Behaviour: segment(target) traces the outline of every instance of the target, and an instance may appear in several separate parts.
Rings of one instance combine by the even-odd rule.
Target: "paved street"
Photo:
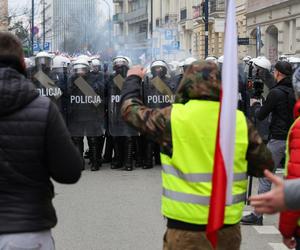
[[[69,186],[56,184],[56,191],[57,195],[54,202],[57,210],[59,222],[54,231],[57,250],[158,250],[162,248],[162,237],[165,227],[165,223],[160,213],[160,195],[161,191],[160,178],[160,171],[159,167],[149,170],[138,169],[132,172],[118,171],[113,171],[106,165],[98,172],[84,171],[81,180],[77,185]],[[286,249],[281,243],[281,238],[276,228],[277,216],[266,216],[263,227],[243,226],[242,229],[243,240],[241,250],[281,250]],[[245,210],[251,210],[248,206]],[[255,189],[258,183],[255,182]]]

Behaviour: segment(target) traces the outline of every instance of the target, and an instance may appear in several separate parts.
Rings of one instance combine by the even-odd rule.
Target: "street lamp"
[[[209,19],[208,21],[209,15],[209,7],[208,0],[205,0],[204,6],[205,10],[205,37],[205,59],[208,55],[208,36],[209,30],[208,32],[209,24]]]
[[[32,6],[32,10],[31,25],[31,50],[33,56],[34,53],[34,7],[35,9],[34,4],[35,3],[34,0],[32,0],[32,4],[31,8]]]
[[[111,24],[112,20],[111,19],[111,7],[109,3],[108,4],[107,0],[102,0],[107,6],[108,7],[109,15],[109,46],[112,47],[112,37]]]

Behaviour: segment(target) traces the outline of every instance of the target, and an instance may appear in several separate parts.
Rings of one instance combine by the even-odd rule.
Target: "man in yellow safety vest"
[[[210,244],[206,237],[205,232],[208,221],[209,206],[212,184],[215,146],[219,111],[220,106],[219,99],[221,80],[220,73],[216,64],[209,61],[197,61],[190,66],[185,73],[177,91],[176,100],[172,106],[160,109],[153,109],[145,107],[142,102],[141,92],[141,83],[145,73],[144,69],[140,67],[133,67],[129,72],[122,91],[122,115],[125,120],[141,131],[149,135],[161,145],[162,179],[162,213],[167,219],[167,230],[164,237],[164,250],[201,249],[212,249]],[[233,200],[232,204],[226,206],[224,224],[218,235],[218,249],[227,250],[234,250],[239,249],[241,241],[241,235],[239,223],[241,219],[247,190],[247,174],[262,178],[264,169],[273,169],[273,163],[271,154],[264,144],[252,124],[248,122],[243,113],[237,110],[236,134],[234,164]]]

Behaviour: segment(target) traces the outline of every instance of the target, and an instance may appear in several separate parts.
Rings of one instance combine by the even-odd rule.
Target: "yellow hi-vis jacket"
[[[191,100],[185,104],[172,104],[171,121],[173,153],[172,158],[168,157],[167,155],[161,154],[163,195],[162,196],[162,214],[168,218],[188,223],[203,225],[207,224],[208,220],[210,198],[212,187],[212,175],[213,171],[215,147],[220,103],[218,102],[202,100]],[[247,187],[247,166],[246,155],[248,144],[248,130],[245,115],[241,112],[237,110],[235,151],[234,160],[234,180],[232,189],[233,199],[232,205],[226,205],[224,224],[235,224],[239,222],[242,216]]]

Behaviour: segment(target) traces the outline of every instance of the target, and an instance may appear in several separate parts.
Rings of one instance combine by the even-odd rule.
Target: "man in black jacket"
[[[30,249],[51,250],[55,248],[50,230],[57,224],[57,218],[52,202],[54,195],[54,187],[50,178],[58,182],[68,184],[76,183],[80,179],[82,162],[79,153],[73,143],[57,107],[46,97],[41,97],[31,82],[25,78],[25,68],[24,57],[21,44],[12,34],[0,31],[0,154],[0,249]]]
[[[269,140],[267,146],[271,152],[275,167],[274,171],[277,169],[285,155],[286,141],[289,129],[293,122],[293,108],[295,103],[295,99],[292,84],[292,67],[288,62],[282,61],[278,61],[275,66],[274,77],[277,83],[270,91],[263,106],[256,114],[257,119],[263,120],[271,114],[271,120],[269,130]],[[242,223],[246,225],[263,225],[263,215],[254,210],[254,212],[243,217]],[[270,191],[271,187],[271,182],[266,178],[260,178],[259,181],[258,194]]]

